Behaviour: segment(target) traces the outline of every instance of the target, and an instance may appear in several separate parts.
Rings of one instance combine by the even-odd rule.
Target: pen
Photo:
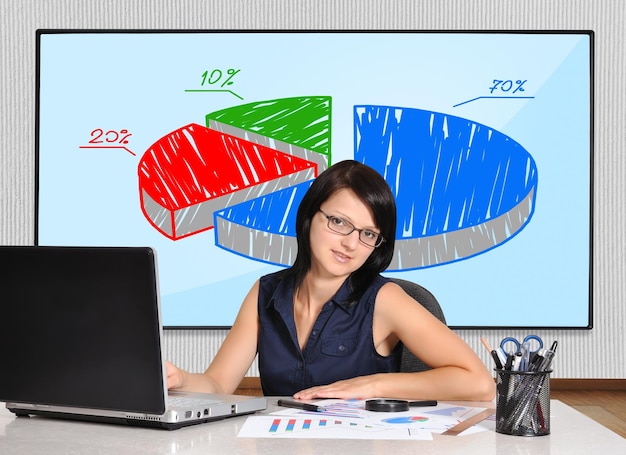
[[[523,341],[521,348],[522,358],[520,366],[520,371],[527,371],[530,365],[530,343],[526,341],[524,343]]]
[[[317,412],[322,412],[326,410],[325,408],[314,404],[295,401],[282,399],[279,399],[277,403],[280,406],[308,411]]]
[[[543,360],[541,364],[538,368],[538,371],[545,371],[549,369],[551,365],[553,359],[555,355],[555,350],[551,349],[547,349],[549,350],[545,350],[545,352],[543,355]],[[554,343],[553,345],[556,350],[556,346]]]
[[[410,401],[409,404],[410,407],[420,407],[437,406],[438,402],[435,400],[424,400],[420,401]]]
[[[497,351],[492,348],[484,337],[481,337],[481,341],[494,360],[495,365],[497,369],[502,369],[503,366],[502,361]]]
[[[509,354],[508,353],[506,362],[504,366],[504,369],[508,371],[511,371],[513,366],[514,356],[513,354]]]
[[[546,351],[542,349],[541,350],[537,352],[530,364],[530,366],[529,371],[534,372],[534,371],[538,371],[542,364],[544,360],[544,355],[542,354]]]
[[[522,355],[521,351],[516,353],[514,358],[513,360],[512,371],[519,371],[522,359]]]

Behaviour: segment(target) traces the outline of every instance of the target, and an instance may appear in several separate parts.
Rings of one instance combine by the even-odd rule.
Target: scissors
[[[521,343],[514,337],[504,337],[500,343],[500,350],[505,359],[506,357],[511,355],[515,357],[518,363],[515,367],[520,370],[526,370],[538,351],[543,348],[543,340],[537,335],[532,334],[525,337]],[[534,349],[531,345],[536,343],[536,347]],[[507,350],[507,346],[512,346],[513,348]]]

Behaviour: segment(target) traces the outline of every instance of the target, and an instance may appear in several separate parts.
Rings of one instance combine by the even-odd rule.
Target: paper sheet
[[[432,440],[432,433],[441,433],[462,421],[480,412],[486,408],[468,407],[442,403],[434,407],[413,408],[403,412],[379,412],[365,411],[365,400],[324,400],[315,403],[327,409],[323,412],[311,412],[288,408],[266,415],[248,416],[237,437],[272,438],[364,439]],[[464,435],[486,430],[490,425],[474,425],[461,434]]]

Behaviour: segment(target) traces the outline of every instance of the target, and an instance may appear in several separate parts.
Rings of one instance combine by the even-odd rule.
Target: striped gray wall
[[[579,29],[596,31],[595,150],[594,298],[595,328],[590,331],[540,330],[538,334],[548,340],[558,339],[560,343],[553,378],[626,378],[625,346],[626,298],[624,226],[626,222],[624,203],[626,172],[625,82],[626,4],[623,0],[529,0],[512,2],[499,0],[260,0],[135,0],[101,0],[94,2],[79,0],[1,0],[0,12],[0,244],[32,244],[34,240],[34,140],[35,30],[39,28],[261,29],[500,29]],[[192,371],[202,371],[213,357],[226,331],[166,331],[166,352],[169,359]],[[470,330],[457,331],[479,354],[487,365],[491,365],[479,338],[483,333]],[[504,335],[526,335],[521,331],[490,331],[486,334],[493,344]],[[259,375],[254,364],[248,374]]]

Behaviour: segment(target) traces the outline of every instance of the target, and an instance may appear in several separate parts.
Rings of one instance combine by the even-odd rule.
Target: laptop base
[[[196,416],[192,419],[175,422],[168,422],[164,420],[159,416],[151,415],[131,415],[128,413],[119,412],[120,416],[108,415],[83,414],[79,412],[70,412],[66,411],[62,412],[49,411],[41,409],[25,409],[22,404],[12,403],[6,403],[6,408],[20,418],[28,418],[32,416],[37,416],[47,418],[56,418],[89,422],[115,424],[120,424],[138,427],[172,430],[176,430],[185,427],[229,418],[239,416],[243,416],[255,413],[258,409],[265,409],[268,401],[264,398],[247,397],[246,405],[251,407],[249,411],[233,408],[231,414]]]

